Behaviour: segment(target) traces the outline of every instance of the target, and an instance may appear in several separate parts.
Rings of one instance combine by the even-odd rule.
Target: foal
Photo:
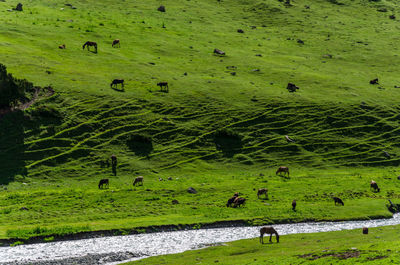
[[[260,230],[260,243],[264,244],[263,239],[264,234],[270,234],[270,237],[269,242],[272,242],[272,234],[275,234],[277,242],[278,244],[279,242],[279,236],[276,230],[272,227],[262,227]]]

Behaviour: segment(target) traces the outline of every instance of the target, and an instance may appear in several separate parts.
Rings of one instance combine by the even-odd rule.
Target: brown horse
[[[370,188],[374,190],[374,192],[380,192],[380,188],[379,188],[377,183],[373,180],[372,180],[370,184]]]
[[[120,40],[119,39],[115,39],[112,43],[112,47],[117,47],[117,44],[119,48],[120,46]]]
[[[245,204],[246,199],[241,197],[237,197],[236,199],[235,197],[234,203],[233,201],[234,204],[233,208],[236,208],[237,207]]]
[[[95,53],[97,53],[97,43],[95,42],[88,41],[84,43],[83,48],[84,50],[87,45],[87,49],[89,50],[89,47],[92,46],[95,48]]]
[[[109,185],[109,179],[102,179],[99,181],[98,188],[100,189],[104,188],[105,185],[108,189]]]
[[[136,186],[137,183],[139,186],[140,182],[142,187],[143,185],[143,178],[144,180],[143,176],[138,176],[140,177],[136,177],[133,183],[133,186]]]
[[[272,234],[275,234],[277,242],[278,244],[279,242],[279,236],[276,230],[272,227],[262,227],[260,230],[260,243],[264,244],[263,239],[264,234],[270,234],[270,237],[269,242],[272,242]]]
[[[259,199],[259,197],[260,195],[265,194],[265,196],[268,200],[268,189],[266,188],[262,188],[258,190],[257,195]]]
[[[279,175],[277,174],[283,172],[284,174],[285,176],[287,172],[288,178],[289,176],[289,168],[285,166],[280,166],[276,172],[276,175]]]
[[[228,198],[227,207],[229,207],[233,204],[235,200],[238,196],[238,195],[237,191],[229,200]]]

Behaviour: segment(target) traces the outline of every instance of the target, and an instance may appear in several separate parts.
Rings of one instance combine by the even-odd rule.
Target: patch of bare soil
[[[371,261],[374,260],[383,259],[388,257],[389,256],[381,255],[377,255],[379,256],[372,257],[368,257],[367,260]]]
[[[335,257],[339,259],[347,259],[352,258],[359,257],[361,252],[357,250],[352,250],[350,251],[343,252],[337,253],[327,253],[319,255],[319,254],[312,253],[301,255],[300,255],[297,257],[304,258],[310,260],[314,260],[327,257]]]

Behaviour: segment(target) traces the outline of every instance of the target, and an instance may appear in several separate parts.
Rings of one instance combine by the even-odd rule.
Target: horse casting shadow
[[[94,53],[97,53],[97,43],[95,42],[94,42],[89,41],[85,42],[83,46],[83,50],[84,50],[86,46],[88,50],[89,51],[90,51],[89,47],[93,46],[95,50]]]

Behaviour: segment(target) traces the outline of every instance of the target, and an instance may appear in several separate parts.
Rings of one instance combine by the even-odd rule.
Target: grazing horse
[[[296,200],[293,200],[292,203],[292,210],[295,211],[296,211],[296,207],[297,205]]]
[[[227,207],[229,207],[233,204],[235,200],[238,196],[238,193],[235,193],[229,200],[228,198]]]
[[[136,177],[133,183],[133,186],[136,186],[137,183],[139,186],[140,182],[142,187],[143,185],[143,178],[144,180],[143,176],[138,176],[140,177]]]
[[[66,49],[66,45],[64,44],[60,45],[59,44],[59,49]]]
[[[89,47],[92,46],[95,48],[95,53],[97,53],[97,43],[95,42],[88,41],[84,43],[83,48],[84,50],[86,45],[87,47],[88,51],[89,49]]]
[[[287,88],[288,91],[291,92],[296,92],[296,90],[300,89],[300,88],[296,86],[296,85],[292,83],[288,83]]]
[[[343,206],[344,206],[344,205],[343,201],[339,198],[337,197],[333,197],[335,204],[335,205],[340,204]]]
[[[225,55],[225,51],[224,53],[223,51],[218,49],[214,49],[213,53],[219,55],[224,56]]]
[[[111,88],[117,89],[117,85],[120,84],[121,84],[123,90],[124,88],[124,79],[114,79],[110,85]]]
[[[169,91],[168,82],[160,82],[156,84],[158,85],[156,86],[159,86],[161,91],[165,91],[167,92]]]
[[[108,189],[109,185],[109,179],[102,179],[99,181],[98,188],[100,189],[104,188],[105,185]]]
[[[116,47],[118,45],[119,48],[120,46],[120,40],[119,39],[115,39],[112,43],[112,47]]]
[[[375,192],[380,192],[380,188],[379,188],[377,183],[376,183],[373,179],[370,184],[370,188],[375,190],[373,191]]]
[[[268,200],[268,189],[266,188],[262,188],[258,190],[257,195],[259,199],[259,197],[260,195],[265,194],[265,196]]]
[[[287,172],[288,178],[289,176],[289,168],[285,166],[280,166],[276,172],[276,175],[279,175],[277,174],[283,172],[284,174],[285,176]]]
[[[236,197],[233,203],[234,204],[233,208],[235,208],[239,206],[240,208],[240,206],[245,204],[246,199],[241,197],[237,197],[237,199]]]
[[[371,79],[369,83],[372,84],[379,84],[379,82],[378,78],[376,78],[372,80]]]
[[[279,242],[279,236],[276,230],[272,227],[262,227],[260,230],[260,243],[264,244],[263,239],[264,234],[270,234],[270,237],[269,242],[272,242],[272,234],[275,234],[277,242],[278,244]]]

